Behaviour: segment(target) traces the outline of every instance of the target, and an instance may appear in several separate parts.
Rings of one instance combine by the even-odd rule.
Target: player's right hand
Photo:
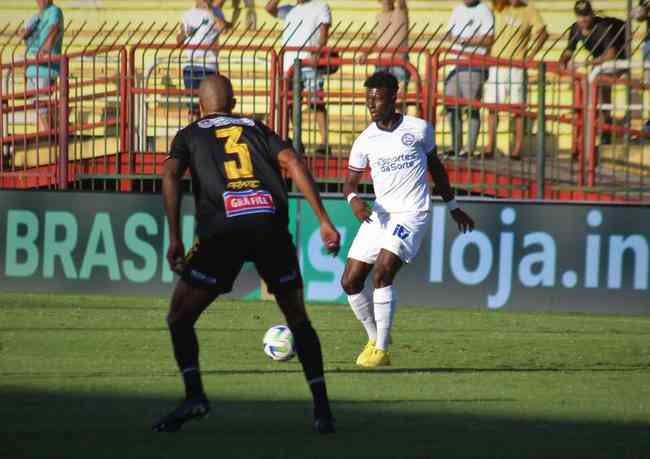
[[[332,224],[331,222],[322,222],[320,228],[321,238],[324,245],[328,253],[332,254],[333,256],[337,255],[340,249],[340,235],[336,228]]]
[[[184,246],[182,240],[173,238],[170,242],[169,247],[167,253],[167,260],[172,271],[178,274],[181,274],[185,268]]]
[[[372,221],[370,218],[372,211],[365,201],[358,197],[354,197],[350,202],[350,206],[354,214],[359,221],[370,223]]]

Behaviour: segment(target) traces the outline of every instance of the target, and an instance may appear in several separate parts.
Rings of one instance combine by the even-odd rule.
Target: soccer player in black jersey
[[[169,224],[170,242],[167,258],[173,271],[181,276],[175,287],[167,320],[175,356],[185,384],[186,397],[175,410],[154,423],[153,430],[170,432],[178,430],[187,421],[204,417],[210,408],[202,383],[198,357],[199,349],[194,325],[202,312],[221,294],[229,292],[245,261],[252,261],[278,303],[294,336],[298,355],[313,396],[314,406],[314,429],[321,433],[334,433],[334,425],[326,390],[320,341],[310,323],[303,300],[302,280],[295,248],[288,230],[288,200],[280,170],[286,170],[319,219],[321,236],[327,251],[336,255],[339,249],[340,237],[324,208],[309,171],[288,143],[263,124],[252,119],[231,114],[235,104],[231,82],[225,76],[217,75],[203,79],[199,91],[199,101],[202,117],[179,132],[173,140],[169,156],[164,165],[162,190],[165,210]],[[197,219],[197,242],[185,257],[179,226],[180,196],[180,180],[189,167],[192,177]]]

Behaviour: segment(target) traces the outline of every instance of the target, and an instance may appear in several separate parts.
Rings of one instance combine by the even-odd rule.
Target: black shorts
[[[260,276],[266,283],[270,293],[277,294],[301,289],[303,285],[295,246],[287,228],[280,225],[262,225],[257,227],[215,236],[205,241],[197,241],[186,256],[187,267],[180,276],[184,281],[197,288],[206,289],[216,294],[229,293],[243,265],[247,261],[253,262]]]

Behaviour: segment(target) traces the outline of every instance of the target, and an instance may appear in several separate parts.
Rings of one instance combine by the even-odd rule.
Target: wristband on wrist
[[[348,205],[356,196],[357,198],[357,194],[353,192],[347,195],[347,199]]]
[[[450,211],[452,211],[459,208],[459,206],[455,199],[449,200],[451,201],[446,202],[447,209]]]

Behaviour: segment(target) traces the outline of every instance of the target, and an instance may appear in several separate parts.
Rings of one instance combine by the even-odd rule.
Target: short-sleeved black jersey
[[[288,198],[277,159],[278,153],[291,146],[264,124],[249,118],[224,114],[213,114],[204,117],[178,132],[172,143],[169,155],[186,163],[190,168],[196,205],[197,233],[201,240],[245,226],[258,224],[262,222],[275,222],[286,226],[288,222]]]
[[[625,47],[626,36],[625,27],[625,22],[619,19],[611,17],[601,17],[597,16],[593,18],[594,23],[592,29],[587,35],[583,35],[576,22],[570,27],[567,49],[571,51],[575,51],[579,42],[584,42],[584,46],[595,59],[604,54],[607,49],[613,46],[617,53],[616,59],[626,59],[627,55]]]

